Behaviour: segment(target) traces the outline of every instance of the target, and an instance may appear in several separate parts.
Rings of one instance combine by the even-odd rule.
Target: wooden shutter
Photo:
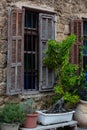
[[[79,19],[75,20],[71,20],[70,25],[70,34],[75,34],[76,36],[76,42],[72,47],[70,53],[70,61],[71,63],[79,65],[80,63],[80,59],[79,55],[80,51],[79,53],[79,48],[82,44],[82,39],[81,41],[82,33],[82,21]]]
[[[55,19],[54,15],[44,14],[41,13],[39,16],[40,27],[39,25],[40,31],[39,29],[40,33],[40,77],[39,75],[40,79],[39,79],[40,81],[39,86],[40,90],[48,89],[53,87],[54,83],[54,72],[53,70],[49,70],[43,63],[44,51],[47,47],[47,41],[50,39],[54,39],[55,37],[55,23],[54,19],[55,21],[54,17]]]
[[[24,23],[24,15],[23,10],[16,8],[9,8],[8,13],[8,54],[7,69],[7,94],[14,95],[12,94],[17,94],[22,92],[23,82],[24,77],[23,76],[23,43],[24,45],[23,41],[24,35],[23,31],[24,27],[23,29]]]

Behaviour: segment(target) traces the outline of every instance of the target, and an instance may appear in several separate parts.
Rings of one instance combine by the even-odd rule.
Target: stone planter
[[[78,105],[74,114],[74,119],[79,123],[77,124],[81,127],[87,128],[87,101],[81,100],[80,99],[80,103]]]
[[[49,114],[48,113],[46,114],[45,112],[41,111],[37,111],[38,113],[38,122],[42,124],[43,125],[47,125],[51,124],[60,123],[68,121],[71,121],[72,119],[73,113],[76,111],[67,112],[63,113]]]
[[[14,124],[2,123],[1,126],[1,130],[18,130],[19,126],[19,124]]]

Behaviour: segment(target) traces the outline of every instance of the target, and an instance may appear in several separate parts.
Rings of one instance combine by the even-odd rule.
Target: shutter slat
[[[39,15],[40,27],[40,81],[39,86],[40,90],[49,89],[49,88],[53,88],[54,82],[54,74],[53,70],[50,70],[44,65],[42,60],[44,56],[44,52],[43,54],[44,51],[47,47],[47,42],[49,39],[53,39],[55,38],[55,34],[54,31],[55,33],[54,27],[55,29],[54,16],[54,15],[45,14],[41,14]]]
[[[80,48],[78,47],[82,45],[82,39],[81,41],[82,33],[82,20],[78,19],[75,20],[71,20],[70,25],[70,34],[75,34],[76,36],[76,42],[72,47],[70,53],[70,62],[74,64],[80,65],[80,61],[79,54],[80,53],[79,50]]]
[[[24,27],[23,20],[24,16],[22,15],[24,15],[23,10],[16,8],[9,8],[8,13],[8,56],[7,71],[7,94],[12,95],[17,94],[22,92],[23,84],[23,43],[24,45],[23,40],[24,33],[23,31]]]

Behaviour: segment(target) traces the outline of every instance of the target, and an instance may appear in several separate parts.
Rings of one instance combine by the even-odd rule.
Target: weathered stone
[[[6,54],[7,52],[7,41],[6,40],[2,40],[1,42],[0,40],[0,51],[2,54]]]
[[[57,29],[59,33],[63,33],[64,31],[64,27],[66,27],[62,24],[59,24],[58,27],[58,29]]]
[[[67,25],[65,25],[64,32],[65,35],[68,35],[69,33],[69,26]]]
[[[0,98],[1,96],[2,95],[6,95],[6,83],[2,82],[0,84]]]
[[[2,68],[6,67],[6,62],[7,58],[5,54],[1,54],[0,52],[0,68]]]
[[[3,77],[2,81],[5,82],[6,82],[7,78],[7,68],[3,69]]]
[[[1,97],[0,98],[0,105],[1,107],[4,103],[4,99],[3,96]]]

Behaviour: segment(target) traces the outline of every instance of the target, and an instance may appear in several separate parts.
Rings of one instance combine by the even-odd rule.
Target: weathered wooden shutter
[[[24,32],[23,34],[24,19],[23,10],[16,8],[9,8],[8,13],[8,52],[7,67],[7,94],[14,95],[12,94],[17,94],[22,92],[23,82],[24,77],[23,76],[23,42]]]
[[[81,41],[82,33],[82,21],[79,19],[75,20],[71,20],[70,25],[70,34],[75,34],[76,36],[76,42],[72,47],[70,53],[70,61],[71,63],[79,65],[80,63],[80,57],[79,53],[80,55],[79,49],[80,51],[80,47],[82,44],[82,39]]]
[[[55,19],[54,15],[44,14],[41,13],[39,16],[39,20],[40,26],[39,25],[40,29],[39,31],[40,35],[40,74],[39,78],[40,76],[39,82],[40,80],[39,85],[40,90],[48,89],[53,88],[54,82],[54,71],[47,68],[43,63],[44,51],[47,47],[47,41],[51,39],[54,39],[55,37],[55,21],[54,17]]]

